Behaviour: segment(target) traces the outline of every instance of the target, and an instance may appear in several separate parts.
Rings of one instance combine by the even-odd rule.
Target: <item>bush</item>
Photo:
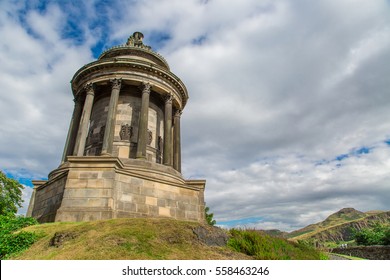
[[[231,229],[229,232],[231,236],[228,242],[228,246],[234,250],[254,257],[256,259],[285,260],[291,259],[295,260],[304,259],[324,259],[320,252],[302,243],[293,243],[281,238],[276,238],[259,232],[255,230],[247,230]]]
[[[383,241],[383,245],[390,245],[390,227],[388,228],[387,228],[384,234]]]
[[[37,235],[34,233],[21,231],[17,232],[19,230],[27,226],[37,224],[36,220],[32,218],[21,217],[17,217],[10,215],[5,216],[0,216],[0,259],[5,259],[10,257],[10,255],[14,254],[26,249],[34,243],[37,239]]]
[[[354,238],[357,244],[360,245],[368,246],[375,245],[390,245],[390,227],[381,224],[377,224],[372,228],[365,228],[359,231],[354,234]]]

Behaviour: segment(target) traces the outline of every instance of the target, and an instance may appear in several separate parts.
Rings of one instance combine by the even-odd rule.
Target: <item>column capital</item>
[[[146,94],[150,94],[151,90],[152,87],[150,83],[146,82],[142,82],[142,85],[140,87],[143,94],[145,93]]]
[[[116,79],[118,78],[113,78],[115,79],[110,79],[111,85],[112,85],[112,89],[115,89],[120,90],[122,81],[122,78]]]
[[[94,95],[94,93],[95,87],[93,83],[86,83],[88,84],[84,85],[84,90],[85,90],[87,95]]]
[[[177,110],[174,115],[175,118],[180,118],[182,114],[182,110]]]
[[[172,103],[173,97],[173,96],[169,91],[167,95],[164,95],[164,99],[165,103]]]

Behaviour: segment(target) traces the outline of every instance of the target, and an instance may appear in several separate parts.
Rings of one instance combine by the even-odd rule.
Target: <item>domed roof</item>
[[[98,59],[99,60],[115,58],[125,58],[142,60],[150,62],[156,64],[165,68],[169,71],[169,66],[166,60],[159,54],[153,51],[150,46],[143,44],[143,40],[144,36],[141,32],[135,32],[127,40],[126,44],[115,46],[103,52]]]

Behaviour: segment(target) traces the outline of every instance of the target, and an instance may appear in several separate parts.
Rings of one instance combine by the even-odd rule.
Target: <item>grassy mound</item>
[[[252,238],[242,237],[241,231],[233,230],[224,233],[221,229],[193,222],[189,222],[166,219],[137,218],[135,219],[119,219],[89,222],[72,222],[50,223],[31,226],[23,229],[28,232],[33,232],[40,238],[29,248],[11,259],[37,259],[52,260],[56,259],[71,260],[86,260],[90,259],[97,260],[144,259],[157,260],[161,259],[172,260],[240,259],[321,259],[320,254],[312,249],[280,239],[264,235],[259,235]],[[212,246],[214,241],[209,239],[221,240],[221,231],[226,237],[230,236],[227,246]],[[254,247],[253,252],[248,248]]]

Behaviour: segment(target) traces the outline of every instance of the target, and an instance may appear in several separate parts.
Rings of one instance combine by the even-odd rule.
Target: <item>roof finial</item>
[[[144,35],[140,32],[134,32],[132,36],[129,37],[127,42],[126,45],[135,47],[139,47],[149,49],[151,49],[151,47],[144,45],[142,39],[143,41]]]

